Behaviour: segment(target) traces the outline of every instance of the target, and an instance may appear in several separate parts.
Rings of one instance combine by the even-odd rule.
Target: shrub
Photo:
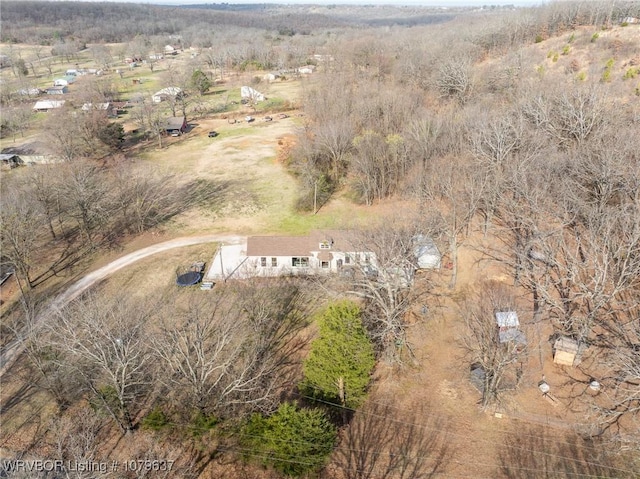
[[[199,410],[194,412],[189,423],[187,428],[189,433],[192,437],[197,437],[209,431],[215,427],[219,423],[218,418],[213,415],[208,415],[203,412]]]
[[[587,76],[585,71],[581,72],[576,75],[576,79],[579,81],[585,81]]]
[[[640,67],[630,67],[625,73],[623,77],[623,79],[627,80],[628,79],[634,79],[639,73],[640,75]]]
[[[575,33],[572,33],[568,40],[568,43],[572,43],[575,39]]]
[[[281,473],[290,476],[299,476],[317,470],[324,465],[335,444],[337,435],[336,428],[332,425],[323,411],[319,409],[298,409],[295,404],[283,403],[272,416],[266,418],[258,414],[254,414],[241,432],[240,440],[246,451],[244,455],[245,459],[260,458],[262,463],[272,467]]]
[[[566,45],[563,47],[562,54],[563,55],[565,56],[569,54],[571,48],[570,45]]]
[[[167,417],[159,406],[157,406],[152,410],[142,419],[141,424],[142,428],[155,431],[158,431],[169,425],[168,424],[168,419]]]
[[[535,39],[535,43],[541,43],[544,39],[542,35],[541,34],[537,34],[539,35],[536,35]]]
[[[599,34],[597,32],[593,34],[591,38],[591,42],[594,43],[595,43],[598,38],[599,38]]]
[[[607,82],[611,81],[611,75],[613,66],[615,62],[616,61],[612,58],[607,61],[605,68],[602,74],[601,81],[603,82]]]
[[[558,61],[559,57],[559,54],[558,53],[554,53],[552,60],[554,63]]]

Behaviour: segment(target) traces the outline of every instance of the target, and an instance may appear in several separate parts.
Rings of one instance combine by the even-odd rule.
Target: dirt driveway
[[[172,249],[205,243],[219,243],[234,244],[246,242],[246,238],[238,236],[226,235],[206,235],[194,237],[178,238],[146,247],[123,256],[90,273],[72,285],[64,292],[52,301],[50,306],[34,320],[33,328],[38,326],[47,316],[57,309],[64,306],[88,289],[113,273],[138,261],[158,253]],[[0,356],[0,378],[8,370],[24,350],[24,343],[18,339],[8,344],[3,350]],[[24,337],[20,333],[17,338]]]

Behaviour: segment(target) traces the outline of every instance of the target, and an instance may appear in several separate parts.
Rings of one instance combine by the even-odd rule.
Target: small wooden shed
[[[561,336],[556,339],[553,349],[554,353],[554,364],[573,367],[579,350],[579,345],[577,341],[571,338]]]

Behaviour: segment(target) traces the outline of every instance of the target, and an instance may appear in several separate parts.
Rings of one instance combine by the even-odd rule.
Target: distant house
[[[263,76],[263,80],[268,81],[274,81],[278,79],[282,76],[280,72],[269,72]]]
[[[110,107],[112,105],[108,102],[104,103],[84,103],[82,107],[80,108],[84,111],[99,110],[107,111]]]
[[[264,95],[251,87],[247,86],[241,86],[241,99],[250,101],[254,102],[263,101],[266,99]]]
[[[54,86],[53,87],[49,87],[44,91],[48,95],[60,95],[67,94],[68,92],[68,87],[66,86]]]
[[[91,111],[107,111],[107,116],[113,118],[117,118],[119,109],[116,106],[109,102],[102,103],[84,103],[81,108],[81,110],[86,112]]]
[[[47,111],[51,109],[61,108],[65,104],[64,100],[57,101],[53,100],[44,100],[36,102],[32,110],[41,111]]]
[[[178,53],[178,49],[172,45],[165,45],[164,49],[164,53],[168,55],[175,55]]]
[[[170,117],[166,119],[164,129],[167,134],[172,135],[182,135],[187,129],[188,125],[186,119],[183,115],[182,117]]]
[[[15,92],[19,95],[24,96],[37,96],[41,94],[43,92],[39,88],[31,87],[27,88],[23,88]]]
[[[152,53],[148,56],[150,60],[161,60],[164,58],[164,54]]]
[[[624,18],[623,19],[621,23],[624,24],[640,24],[640,19],[638,18],[629,16]]]
[[[168,87],[160,90],[151,96],[154,103],[159,103],[167,100],[170,98],[174,98],[179,97],[184,94],[182,90],[178,87]]]
[[[311,65],[307,65],[297,68],[297,72],[301,74],[312,74],[315,70],[315,66]]]
[[[74,76],[74,77],[79,75],[80,74],[78,70],[76,69],[69,69],[65,71],[65,76]]]
[[[54,80],[54,86],[67,86],[75,82],[75,78],[76,79],[74,75],[68,75],[64,77]]]
[[[0,166],[4,169],[12,169],[24,164],[24,161],[16,154],[0,154]]]

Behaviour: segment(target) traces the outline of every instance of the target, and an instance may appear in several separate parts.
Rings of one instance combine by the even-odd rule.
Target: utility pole
[[[318,180],[315,180],[314,185],[314,206],[313,211],[314,209],[314,216],[317,212],[317,186]]]

